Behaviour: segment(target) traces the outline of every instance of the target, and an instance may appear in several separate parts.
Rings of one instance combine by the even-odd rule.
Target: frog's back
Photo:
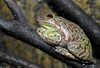
[[[84,31],[76,24],[70,21],[65,19],[66,18],[60,17],[58,17],[58,20],[63,23],[61,25],[65,28],[68,33],[70,37],[73,37],[72,41],[75,41],[79,39],[80,37],[80,35],[85,35]],[[78,38],[78,36],[79,36],[79,37]]]
[[[61,21],[63,26],[63,28],[65,28],[68,33],[69,39],[68,40],[70,41],[67,41],[67,45],[69,46],[66,46],[71,53],[78,58],[85,60],[91,61],[92,62],[93,61],[92,52],[91,44],[88,38],[85,34],[83,30],[76,24],[72,22],[61,17],[59,17],[59,21]]]

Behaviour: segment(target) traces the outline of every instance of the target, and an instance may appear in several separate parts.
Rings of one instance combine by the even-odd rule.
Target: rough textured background
[[[55,59],[54,59],[45,53],[44,53],[41,51],[35,48],[30,46],[27,44],[15,39],[11,37],[6,36],[2,34],[0,34],[0,50],[2,50],[8,53],[13,54],[17,56],[19,56],[23,58],[36,63],[44,66],[47,68],[64,68],[68,67],[69,68],[68,66],[61,62]],[[39,15],[43,15],[45,12],[49,11],[53,12],[52,9],[50,9],[48,5],[42,0],[16,0],[18,4],[21,8],[30,26],[31,26],[35,29],[36,29],[38,25],[37,26],[37,22],[36,20]],[[100,0],[72,0],[87,13],[100,25]],[[12,19],[13,17],[11,13],[4,2],[2,1],[4,0],[0,0],[0,17],[3,17],[7,19]],[[6,64],[2,63],[4,64],[2,65],[8,65]],[[55,11],[54,13],[56,14]]]

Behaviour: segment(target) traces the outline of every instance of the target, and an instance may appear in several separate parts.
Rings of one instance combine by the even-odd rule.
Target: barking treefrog
[[[56,50],[55,48],[55,50],[56,52],[65,56],[69,58],[70,58],[81,61],[85,63],[88,63],[93,62],[92,51],[91,43],[90,42],[88,38],[82,29],[76,24],[75,23],[65,19],[65,18],[58,16],[56,16],[52,13],[48,13],[43,16],[39,16],[37,19],[37,21],[40,23],[38,23],[40,26],[41,27],[37,29],[37,34],[46,42],[50,44],[55,45]]]

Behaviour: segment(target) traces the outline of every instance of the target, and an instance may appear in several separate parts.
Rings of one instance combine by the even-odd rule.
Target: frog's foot
[[[76,59],[71,53],[69,53],[67,49],[57,46],[55,48],[57,49],[55,50],[56,52],[61,54],[69,58]]]

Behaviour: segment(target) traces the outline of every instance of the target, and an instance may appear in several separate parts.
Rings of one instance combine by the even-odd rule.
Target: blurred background
[[[9,53],[13,55],[15,55],[28,60],[34,62],[47,68],[70,68],[67,65],[55,59],[54,59],[47,54],[41,51],[40,50],[29,45],[13,38],[2,34],[0,34],[0,50],[5,51],[3,52]],[[47,3],[46,3],[42,0],[16,0],[17,3],[21,9],[25,16],[29,25],[35,29],[37,29],[37,17],[41,15],[44,15],[44,13],[49,12],[47,11],[52,12],[57,15],[56,12],[51,9],[53,7],[49,7]],[[100,0],[73,0],[74,2],[88,14],[98,23],[99,26],[100,24]],[[13,19],[13,17],[10,11],[7,6],[3,1],[4,0],[0,0],[0,17],[2,17],[8,19]],[[9,65],[5,63],[0,63],[0,65],[7,66]],[[94,60],[99,63],[100,63],[99,60]],[[9,66],[12,68],[15,68],[11,66]]]

